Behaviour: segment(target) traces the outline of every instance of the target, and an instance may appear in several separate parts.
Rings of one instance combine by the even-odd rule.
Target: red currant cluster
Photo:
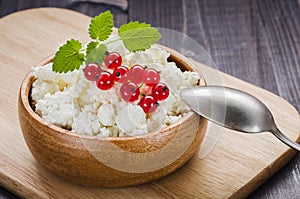
[[[160,74],[155,69],[151,68],[146,68],[140,65],[136,64],[129,68],[121,65],[122,63],[122,59],[121,55],[115,52],[113,52],[108,54],[105,58],[104,63],[108,69],[104,70],[96,64],[88,64],[84,70],[84,74],[87,79],[91,81],[95,81],[98,88],[102,90],[107,90],[113,87],[114,83],[118,83],[122,84],[120,88],[120,94],[121,98],[127,102],[134,102],[140,99],[138,105],[143,109],[145,113],[153,113],[157,108],[159,104],[158,101],[166,100],[169,95],[169,89],[164,83],[160,83]],[[109,68],[111,71],[110,73]]]

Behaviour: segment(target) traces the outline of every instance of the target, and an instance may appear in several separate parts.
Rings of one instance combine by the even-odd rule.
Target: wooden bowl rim
[[[176,127],[176,126],[180,125],[189,119],[193,116],[197,115],[192,111],[187,112],[179,121],[175,123],[156,131],[151,132],[141,135],[132,136],[114,137],[110,137],[90,135],[86,135],[73,132],[51,123],[37,114],[32,108],[29,101],[29,96],[31,89],[32,84],[36,79],[30,71],[25,77],[21,84],[20,91],[21,101],[26,111],[28,112],[32,119],[46,127],[63,134],[77,138],[89,140],[110,141],[124,141],[140,139],[145,139],[167,132],[171,129]],[[156,45],[166,50],[179,59],[189,65],[191,70],[195,66],[190,60],[176,51],[161,45]],[[54,55],[50,55],[42,60],[37,64],[33,67],[43,66],[49,63],[54,59]],[[198,71],[196,71],[199,75],[201,80],[205,84],[200,86],[205,86],[207,85],[202,73]],[[205,119],[201,115],[201,119]]]

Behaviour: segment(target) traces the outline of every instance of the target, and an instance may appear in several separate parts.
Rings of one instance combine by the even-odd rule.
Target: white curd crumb
[[[167,113],[166,110],[163,109],[159,107],[157,111],[156,111],[147,119],[148,131],[151,132],[157,131],[165,127],[164,121],[166,117]]]
[[[111,136],[111,130],[109,128],[104,127],[100,128],[100,130],[99,134],[96,135],[99,136],[107,137]]]
[[[147,130],[146,115],[141,107],[137,105],[132,104],[128,104],[128,105],[123,107],[118,113],[115,118],[117,126],[120,130],[120,133],[128,135],[136,135],[143,134],[148,131]]]
[[[114,108],[112,104],[108,104],[106,103],[102,105],[101,105],[99,109],[97,114],[98,118],[102,125],[107,126],[113,126],[115,123],[115,112]]]
[[[68,128],[72,125],[73,121],[73,117],[79,113],[78,107],[73,103],[73,99],[72,98],[67,91],[63,92],[59,91],[54,94],[49,94],[51,93],[46,94],[43,99],[38,100],[38,103],[36,103],[36,111],[40,114],[42,118],[44,118],[51,123],[55,124],[56,125]]]
[[[199,80],[199,74],[195,72],[189,71],[184,71],[182,75],[183,79],[189,84],[187,85],[193,86],[198,84]]]
[[[181,115],[177,116],[172,116],[168,115],[168,117],[167,115],[164,121],[164,123],[168,125],[178,122],[182,117]]]
[[[93,110],[91,110],[91,106],[87,105],[88,106],[84,107],[78,115],[78,116],[74,118],[74,121],[72,125],[72,130],[81,134],[94,135],[99,131],[101,127],[96,114],[95,114]]]
[[[59,91],[59,86],[55,83],[53,83],[45,82],[39,79],[37,79],[37,80],[33,82],[33,87],[36,89],[33,89],[31,94],[33,99],[38,100],[43,99],[47,93],[52,94],[53,94]]]

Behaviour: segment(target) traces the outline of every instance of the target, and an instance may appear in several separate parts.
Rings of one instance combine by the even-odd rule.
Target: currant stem
[[[138,87],[140,89],[143,85],[144,87],[145,83],[141,83]]]

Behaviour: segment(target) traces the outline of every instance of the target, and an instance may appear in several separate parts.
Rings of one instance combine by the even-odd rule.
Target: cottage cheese
[[[168,62],[169,53],[155,46],[143,52],[130,53],[126,50],[121,42],[117,42],[107,48],[111,51],[117,51],[123,56],[123,65],[130,66],[136,64],[140,64],[149,67],[154,68],[160,72],[162,82],[167,84],[170,90],[170,95],[166,100],[161,102],[159,107],[154,113],[147,117],[142,108],[137,105],[138,102],[130,103],[126,103],[119,97],[118,90],[118,86],[114,86],[112,89],[105,91],[98,89],[94,82],[89,81],[84,77],[83,70],[84,66],[77,70],[63,74],[54,73],[52,70],[52,63],[39,67],[32,67],[32,73],[37,79],[33,84],[31,95],[36,108],[35,110],[41,117],[54,124],[80,134],[99,136],[132,136],[139,135],[158,130],[179,121],[185,113],[190,110],[179,97],[179,93],[180,89],[197,85],[199,81],[199,76],[197,73],[188,71],[183,72],[172,62]]]

